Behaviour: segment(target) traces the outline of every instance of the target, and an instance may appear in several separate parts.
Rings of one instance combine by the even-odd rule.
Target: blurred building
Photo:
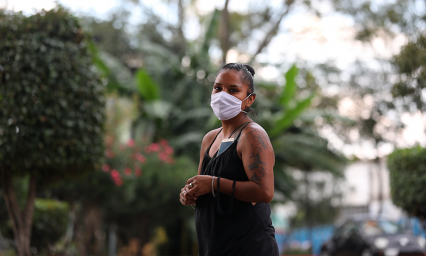
[[[389,172],[386,166],[385,158],[380,160],[360,161],[349,164],[344,171],[346,189],[344,191],[340,215],[343,217],[349,215],[360,213],[368,213],[373,215],[377,215],[381,214],[396,220],[400,218],[404,215],[403,211],[397,207],[392,203],[390,191]]]

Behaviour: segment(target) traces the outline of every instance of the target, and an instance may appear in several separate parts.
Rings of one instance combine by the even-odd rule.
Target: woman
[[[215,80],[211,97],[211,105],[214,112],[222,123],[222,127],[209,132],[205,136],[202,142],[198,175],[189,179],[180,194],[180,200],[183,205],[191,205],[196,204],[195,213],[196,229],[200,256],[237,255],[257,255],[278,256],[278,248],[270,216],[271,212],[270,202],[274,194],[273,168],[275,160],[273,149],[267,134],[262,127],[252,121],[247,114],[256,97],[253,80],[254,70],[248,65],[229,63],[222,67]]]

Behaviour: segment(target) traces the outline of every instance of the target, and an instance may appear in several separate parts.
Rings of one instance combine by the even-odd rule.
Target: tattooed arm
[[[241,157],[247,176],[253,184],[253,192],[259,194],[262,200],[254,200],[251,202],[269,202],[272,200],[274,193],[274,182],[273,169],[275,162],[275,155],[271,143],[267,134],[261,126],[255,123],[251,123],[246,128],[240,138],[240,141],[238,147],[238,151]]]
[[[238,144],[237,151],[242,160],[247,176],[250,181],[238,181],[235,186],[234,197],[242,201],[251,202],[265,202],[269,203],[272,199],[274,194],[274,187],[273,168],[275,161],[274,153],[269,139],[262,127],[254,123],[250,123],[244,130],[240,137]],[[202,175],[197,175],[187,181],[188,185],[192,181],[196,186],[190,191],[191,195],[196,196],[211,192],[211,176]],[[221,177],[220,182],[220,192],[229,195],[231,194],[233,181]],[[217,177],[215,177],[214,185],[214,189],[217,190]]]

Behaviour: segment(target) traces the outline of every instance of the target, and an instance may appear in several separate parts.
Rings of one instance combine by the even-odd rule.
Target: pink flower
[[[141,153],[137,153],[135,157],[140,163],[144,163],[146,160],[146,159]]]
[[[106,152],[106,156],[109,158],[113,158],[114,157],[114,153],[111,151],[109,150]]]
[[[169,155],[173,154],[174,151],[172,147],[168,146],[166,146],[164,152]]]
[[[105,164],[103,164],[102,169],[104,172],[108,172],[110,168],[109,165]]]
[[[136,142],[132,139],[129,139],[127,143],[127,146],[130,147],[134,147],[135,143]]]
[[[139,168],[135,169],[135,176],[137,177],[141,176],[142,172],[143,171]]]
[[[132,173],[132,169],[130,168],[125,168],[124,172],[126,176],[127,175],[131,175]]]
[[[151,151],[156,152],[160,150],[160,146],[156,143],[151,143],[153,144],[149,145],[148,149]]]
[[[120,173],[115,169],[114,168],[111,172],[111,175],[114,182],[117,186],[121,186],[123,183],[122,179],[121,178]]]
[[[160,143],[163,147],[167,147],[168,145],[168,141],[164,139],[163,140],[162,139]]]
[[[115,169],[114,168],[111,172],[111,175],[113,179],[120,178],[121,178],[119,172]]]

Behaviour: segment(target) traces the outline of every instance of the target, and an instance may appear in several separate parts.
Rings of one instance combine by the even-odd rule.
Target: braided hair
[[[240,78],[242,82],[248,85],[247,97],[249,94],[256,95],[254,92],[254,82],[253,77],[255,73],[254,69],[249,65],[247,64],[233,63],[229,63],[222,66],[222,67],[217,74],[217,75],[225,71],[231,70],[235,70],[239,72],[240,74]],[[252,113],[252,115],[257,116],[257,115],[256,111],[251,107],[249,107],[244,110],[248,112]]]

